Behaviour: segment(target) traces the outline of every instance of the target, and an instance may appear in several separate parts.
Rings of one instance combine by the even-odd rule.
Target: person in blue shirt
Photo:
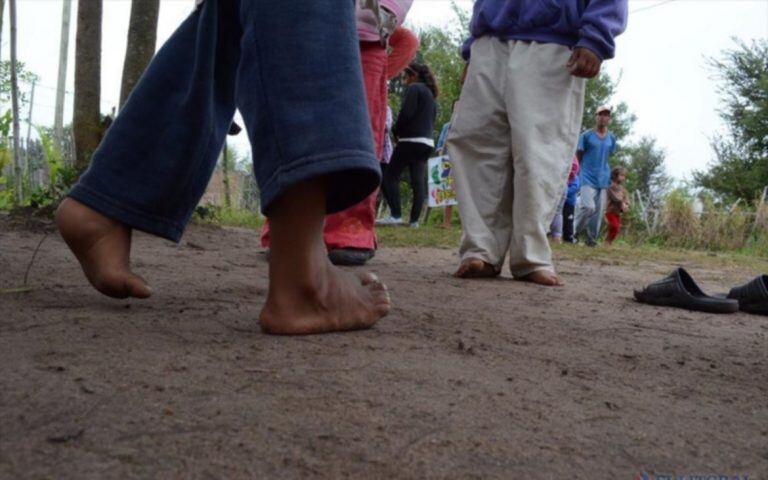
[[[603,62],[615,55],[615,39],[627,26],[628,0],[475,0],[470,27],[471,36],[464,45],[463,54],[469,62],[465,81],[448,136],[447,153],[451,159],[463,232],[460,250],[460,264],[453,276],[461,278],[481,278],[499,275],[506,258],[513,278],[546,286],[564,285],[554,266],[546,233],[562,195],[577,142],[584,107],[585,79],[597,76]]]
[[[606,190],[611,184],[611,171],[608,161],[610,156],[615,153],[617,146],[616,137],[608,130],[611,120],[611,108],[607,106],[602,106],[597,109],[596,116],[596,128],[587,130],[580,137],[577,152],[581,167],[580,176],[581,185],[580,194],[580,200],[575,219],[575,236],[577,237],[586,229],[587,246],[596,246],[601,224],[602,215],[606,204]]]

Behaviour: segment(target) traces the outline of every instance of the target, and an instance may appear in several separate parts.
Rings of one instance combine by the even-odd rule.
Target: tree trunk
[[[76,155],[75,167],[82,173],[88,166],[92,155],[98,146],[101,137],[100,114],[101,35],[102,25],[102,0],[78,0],[75,70],[75,90],[73,126]]]
[[[225,207],[230,210],[232,205],[231,198],[231,193],[229,171],[229,155],[228,148],[226,140],[225,141],[223,152],[222,172],[222,176],[224,188],[225,200]]]
[[[54,135],[56,140],[57,146],[61,147],[63,143],[63,126],[64,110],[66,90],[65,91],[68,63],[68,58],[70,29],[72,0],[64,0],[63,4],[61,29],[60,38],[59,65],[55,106],[54,127]]]
[[[133,0],[132,3],[127,46],[123,70],[120,98],[120,107],[122,107],[154,55],[156,45],[160,0]]]
[[[16,12],[16,0],[9,0],[10,26],[10,49],[11,71],[12,114],[13,132],[14,184],[15,182],[15,199],[17,204],[21,204],[23,200],[23,172],[21,161],[19,139],[20,132],[19,119],[19,103],[17,69],[17,35]]]

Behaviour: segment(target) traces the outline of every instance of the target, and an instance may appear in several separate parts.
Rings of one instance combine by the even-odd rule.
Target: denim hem
[[[273,202],[287,189],[297,183],[320,176],[337,174],[338,178],[331,177],[328,185],[327,214],[335,213],[346,209],[362,201],[378,187],[381,179],[381,171],[375,156],[370,152],[363,150],[348,150],[302,158],[278,169],[261,188],[261,210],[265,215]]]
[[[139,211],[131,206],[113,200],[109,195],[87,187],[80,183],[73,188],[67,195],[72,198],[103,214],[132,228],[152,234],[178,243],[183,234],[184,226],[172,221]]]

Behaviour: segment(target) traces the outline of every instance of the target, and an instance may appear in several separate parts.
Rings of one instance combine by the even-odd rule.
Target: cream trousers
[[[539,270],[554,271],[546,233],[567,183],[567,178],[577,143],[584,105],[585,80],[571,76],[566,66],[572,50],[562,45],[499,40],[491,37],[482,37],[473,43],[468,75],[456,108],[447,145],[448,154],[452,161],[463,231],[460,251],[462,259],[479,258],[500,270],[508,252],[511,274],[519,278]]]

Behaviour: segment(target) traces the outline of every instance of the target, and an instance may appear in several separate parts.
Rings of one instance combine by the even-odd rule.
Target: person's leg
[[[426,145],[417,144],[419,148],[418,152],[418,156],[409,162],[410,183],[411,185],[413,196],[412,206],[410,214],[410,222],[411,226],[418,225],[424,203],[427,197],[427,170],[429,157],[432,152],[432,148]]]
[[[562,214],[563,216],[563,238],[565,242],[570,243],[574,243],[574,214],[575,206],[570,204],[566,203],[563,208]]]
[[[400,180],[403,170],[407,167],[411,153],[412,144],[408,142],[399,142],[395,147],[392,157],[384,173],[382,184],[382,188],[386,202],[390,210],[391,217],[399,220],[402,216],[401,202],[400,195]]]
[[[563,208],[566,198],[566,193],[564,193],[555,211],[555,215],[550,225],[550,233],[554,242],[557,243],[562,243],[564,227]]]
[[[454,116],[446,147],[451,160],[463,233],[460,249],[461,263],[454,275],[461,278],[489,277],[499,274],[509,245],[512,226],[512,199],[513,175],[508,123],[503,95],[503,82],[508,48],[506,43],[489,37],[483,37],[474,42],[472,49],[472,60]]]
[[[100,292],[113,297],[147,297],[152,293],[145,281],[131,272],[129,263],[132,228],[178,241],[211,176],[235,109],[234,89],[239,55],[240,28],[237,19],[237,2],[207,2],[188,18],[158,52],[93,156],[90,167],[57,210],[57,224],[63,237],[80,262],[89,281]]]
[[[370,194],[366,199],[350,208],[326,218],[324,232],[325,243],[332,261],[337,264],[354,265],[362,265],[373,256],[376,245],[376,238],[374,228],[376,199],[379,191]],[[376,155],[380,158],[383,147],[386,117],[387,85],[387,51],[378,44],[364,43],[361,46],[362,66],[370,124],[374,139]]]
[[[366,107],[359,45],[355,28],[354,3],[331,0],[288,2],[281,0],[251,0],[242,4],[243,45],[250,46],[243,50],[238,79],[238,106],[246,123],[253,151],[255,173],[260,186],[263,208],[271,223],[270,285],[266,303],[260,315],[260,325],[266,333],[301,334],[368,328],[389,311],[389,300],[385,287],[369,275],[351,275],[333,266],[328,259],[322,236],[324,216],[344,210],[368,197],[378,186],[380,173]],[[312,32],[312,35],[285,35],[290,31]]]
[[[369,328],[390,311],[390,300],[386,287],[372,274],[353,275],[342,271],[332,265],[328,259],[323,239],[323,225],[326,211],[327,181],[323,179],[313,179],[293,185],[274,201],[270,209],[272,246],[270,251],[269,290],[266,303],[259,317],[260,326],[266,333],[296,335]]]
[[[596,189],[594,196],[594,205],[595,205],[593,214],[588,218],[586,232],[587,230],[587,244],[592,246],[596,245],[599,237],[605,203],[604,199],[605,195],[605,189]]]
[[[571,55],[571,50],[560,45],[519,42],[511,42],[507,76],[507,109],[511,131],[511,141],[515,175],[514,180],[513,227],[510,251],[510,271],[515,278],[549,286],[563,285],[555,272],[549,243],[545,234],[565,191],[573,153],[576,146],[584,102],[585,81],[571,75],[564,67]]]
[[[575,224],[575,236],[578,237],[587,227],[589,221],[597,208],[596,200],[598,193],[597,189],[587,185],[583,185],[580,189],[580,194],[578,204],[576,211]]]
[[[444,208],[444,215],[442,227],[446,229],[450,229],[452,225],[453,207],[452,205],[449,205]]]
[[[609,212],[605,214],[607,226],[607,232],[606,241],[608,245],[612,244],[617,237],[619,233],[621,224],[620,217],[617,213]]]

